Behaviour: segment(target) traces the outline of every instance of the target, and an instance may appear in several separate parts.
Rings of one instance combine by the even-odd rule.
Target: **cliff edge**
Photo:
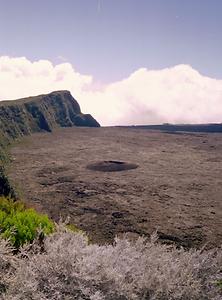
[[[89,114],[85,114],[81,113],[80,107],[77,101],[74,99],[69,91],[56,91],[49,94],[26,98],[17,100],[1,101],[0,104],[0,139],[3,137],[8,139],[12,139],[36,132],[46,131],[51,132],[54,128],[63,127],[79,126],[96,127],[100,127],[99,123]]]

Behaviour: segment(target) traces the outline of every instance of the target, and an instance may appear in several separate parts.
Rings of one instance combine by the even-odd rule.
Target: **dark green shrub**
[[[6,199],[5,197],[0,197],[0,236],[6,239],[9,239],[13,246],[17,248],[28,242],[32,242],[37,236],[39,228],[45,235],[52,233],[54,229],[54,225],[52,221],[45,215],[37,213],[34,209],[29,209],[25,208],[24,204],[17,201],[15,202],[10,199]]]
[[[10,183],[7,176],[6,176],[4,168],[1,165],[0,167],[0,195],[9,196],[13,197],[11,198],[16,198],[16,194],[14,190],[10,184]]]

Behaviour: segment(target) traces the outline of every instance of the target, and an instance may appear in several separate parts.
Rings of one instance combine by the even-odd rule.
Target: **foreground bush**
[[[130,242],[125,239],[116,239],[115,245],[100,246],[87,243],[86,238],[80,234],[70,232],[58,232],[46,238],[43,252],[24,250],[16,270],[8,283],[8,290],[4,297],[5,300],[23,300],[27,299],[38,300],[69,300],[73,299],[84,300],[124,300],[128,299],[149,300],[222,300],[221,289],[218,284],[221,280],[222,258],[222,253],[221,249],[209,251],[198,251],[194,250],[186,251],[168,247],[160,244],[153,238],[149,242],[140,237],[136,242]]]
[[[49,219],[46,215],[38,214],[35,210],[31,209],[26,209],[24,205],[20,202],[15,201],[1,197],[0,200],[0,234],[2,238],[9,240],[14,247],[18,248],[22,245],[26,243],[31,242],[36,238],[39,230],[41,230],[43,234],[48,234],[52,232],[54,227],[53,222],[49,220]]]

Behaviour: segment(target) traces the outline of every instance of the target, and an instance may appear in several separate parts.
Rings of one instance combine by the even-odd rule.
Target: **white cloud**
[[[83,112],[91,113],[103,125],[156,124],[165,122],[174,123],[195,123],[222,122],[222,80],[217,80],[203,76],[191,67],[187,65],[179,65],[174,67],[161,70],[149,70],[142,68],[133,73],[127,78],[117,82],[103,86],[94,81],[92,76],[84,75],[77,72],[70,63],[62,63],[55,66],[49,61],[43,60],[32,62],[23,57],[16,58],[4,57],[0,57],[0,100],[13,99],[50,92],[54,90],[68,89],[80,104]]]
[[[24,57],[18,58],[0,57],[0,100],[13,99],[50,92],[54,90],[69,89],[73,92],[75,91],[79,94],[84,88],[86,86],[92,83],[92,77],[80,74],[74,70],[71,64],[67,63],[63,63],[53,66],[51,62],[46,60],[40,60],[35,62],[31,62]]]

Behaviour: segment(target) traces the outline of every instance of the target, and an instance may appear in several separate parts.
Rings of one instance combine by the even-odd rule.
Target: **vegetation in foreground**
[[[23,300],[27,299],[40,300],[48,299],[53,300],[67,299],[90,300],[144,300],[218,300],[222,297],[220,284],[221,280],[222,254],[221,249],[209,251],[192,250],[186,251],[159,244],[154,236],[148,241],[142,238],[130,243],[127,239],[116,239],[113,245],[100,246],[88,243],[87,238],[82,235],[60,227],[53,234],[46,237],[43,250],[35,241],[31,246],[27,246],[20,249],[20,254],[14,255],[11,246],[4,240],[0,240],[0,263],[1,273],[0,277],[1,297],[5,300]]]
[[[85,235],[74,226],[69,227],[62,225],[55,225],[45,215],[41,215],[32,209],[25,208],[24,204],[0,197],[0,226],[1,230],[0,243],[0,299],[7,300],[74,300],[199,300],[222,300],[222,290],[221,286],[222,278],[222,249],[207,250],[191,250],[187,251],[158,243],[158,238],[154,234],[149,241],[141,237],[135,241],[130,241],[125,238],[121,239],[116,239],[114,244],[102,246],[90,243]]]

